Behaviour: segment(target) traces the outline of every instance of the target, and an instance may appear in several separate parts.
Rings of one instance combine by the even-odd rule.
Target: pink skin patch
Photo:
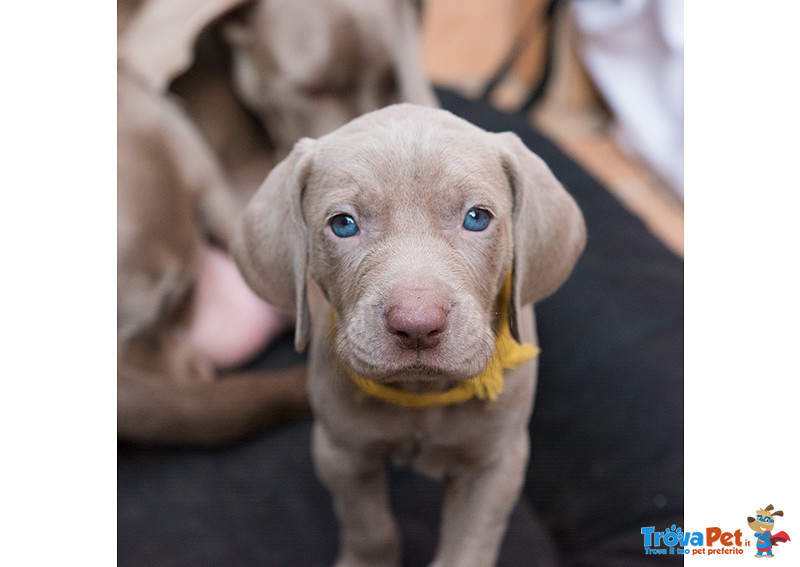
[[[195,304],[189,334],[189,340],[193,347],[206,356],[217,369],[228,369],[247,362],[259,353],[273,340],[292,325],[287,317],[255,295],[246,284],[231,258],[219,249],[205,246],[201,254],[199,274],[197,278]]]

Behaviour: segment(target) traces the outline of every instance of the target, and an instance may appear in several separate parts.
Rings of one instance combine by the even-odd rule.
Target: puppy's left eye
[[[472,208],[466,214],[462,225],[466,230],[476,232],[484,231],[489,225],[491,218],[491,213],[484,209],[480,208]]]

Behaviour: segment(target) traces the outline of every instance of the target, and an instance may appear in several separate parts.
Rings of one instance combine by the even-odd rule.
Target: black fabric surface
[[[640,528],[646,526],[666,527],[683,524],[683,263],[653,238],[639,220],[628,213],[594,180],[543,137],[528,127],[523,117],[507,115],[443,91],[439,93],[443,107],[490,131],[514,131],[546,162],[578,202],[585,216],[589,238],[587,248],[568,283],[536,308],[541,347],[539,386],[531,425],[532,452],[524,495],[514,511],[498,564],[502,566],[568,565],[583,566],[671,564],[683,560],[678,556],[645,556]],[[217,450],[140,448],[121,444],[118,449],[118,564],[122,566],[313,566],[330,564],[336,555],[336,527],[328,494],[314,476],[310,453],[310,423],[301,421],[255,439]],[[392,470],[392,502],[404,536],[405,566],[425,565],[431,559],[436,542],[441,494],[438,484],[404,470]],[[281,366],[303,359],[291,354],[291,337],[284,339],[259,364]]]

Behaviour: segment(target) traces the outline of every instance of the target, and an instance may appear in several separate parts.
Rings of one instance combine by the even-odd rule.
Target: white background
[[[103,1],[91,3],[17,3],[4,7],[0,52],[3,76],[0,116],[2,146],[0,228],[4,252],[0,301],[3,365],[0,422],[4,472],[0,490],[4,520],[0,564],[59,564],[72,559],[84,565],[109,565],[116,560],[115,310],[116,198],[115,3]],[[800,50],[797,10],[788,2],[686,2],[686,512],[684,531],[701,531],[710,526],[747,533],[745,518],[770,502],[787,514],[775,522],[796,540],[776,548],[775,565],[797,565],[800,552],[800,506],[797,484],[798,383],[800,379],[800,282],[797,248],[800,238],[800,123],[797,61]],[[756,560],[749,554],[739,558],[696,557],[693,562]]]
[[[788,2],[686,2],[686,247],[685,480],[685,531],[701,531],[712,525],[728,531],[739,529],[752,540],[745,518],[771,503],[786,513],[775,521],[775,531],[787,531],[796,541],[773,548],[777,565],[797,565],[800,554],[800,516],[798,450],[798,385],[800,381],[800,120],[797,60],[800,51],[797,12]],[[691,563],[735,560],[730,557],[697,557]],[[752,551],[737,560],[753,562],[756,550]]]

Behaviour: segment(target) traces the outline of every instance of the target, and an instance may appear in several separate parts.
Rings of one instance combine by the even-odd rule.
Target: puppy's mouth
[[[435,389],[473,378],[482,372],[491,358],[491,350],[485,353],[479,352],[468,358],[459,358],[448,363],[442,363],[440,353],[422,351],[403,353],[399,356],[395,356],[391,362],[384,360],[374,363],[357,356],[341,356],[340,361],[360,377],[389,385],[409,387],[421,389]]]

